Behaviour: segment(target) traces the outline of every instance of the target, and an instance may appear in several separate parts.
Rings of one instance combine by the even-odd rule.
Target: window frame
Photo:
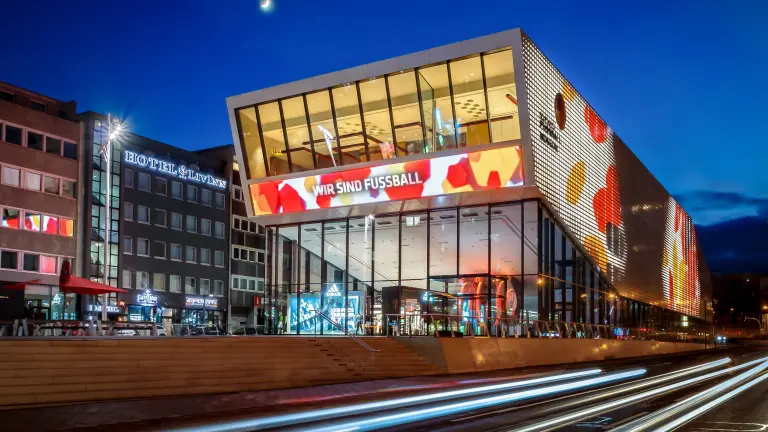
[[[150,247],[151,247],[151,243],[149,239],[141,238],[137,238],[136,256],[146,257],[150,257],[151,252]],[[140,246],[142,242],[146,242],[146,249],[146,253],[142,254],[141,252],[140,254]]]
[[[144,191],[147,192],[152,193],[152,177],[149,173],[139,172],[138,175],[138,190]],[[146,181],[146,188],[142,187],[142,178],[148,179]]]
[[[130,236],[124,235],[123,238],[123,253],[126,254],[132,255],[133,253],[133,238]],[[130,245],[130,247],[126,246]]]
[[[199,202],[199,188],[196,186],[187,184],[185,190],[185,200],[186,202],[197,203]],[[194,199],[192,200],[189,199],[189,195],[190,191],[194,191]]]

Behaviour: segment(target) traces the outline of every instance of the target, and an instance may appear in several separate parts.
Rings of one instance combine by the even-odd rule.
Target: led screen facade
[[[367,167],[335,171],[330,173],[257,183],[250,186],[251,201],[255,215],[264,215],[297,212],[316,209],[341,207],[359,204],[430,197],[462,192],[499,189],[524,185],[521,149],[517,146],[501,148]]]
[[[621,295],[695,316],[703,316],[703,309],[698,246],[692,220],[605,122],[534,44],[523,34],[522,50],[535,184],[539,188],[549,204]]]

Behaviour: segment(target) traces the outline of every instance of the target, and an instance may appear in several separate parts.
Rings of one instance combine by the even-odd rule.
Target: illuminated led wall
[[[703,317],[702,277],[710,278],[704,267],[699,262],[699,253],[692,221],[643,164],[531,41],[523,35],[524,71],[529,114],[535,183],[562,220],[622,296],[699,317]]]

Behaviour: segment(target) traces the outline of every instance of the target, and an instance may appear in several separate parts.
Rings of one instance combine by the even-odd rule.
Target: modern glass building
[[[371,334],[429,334],[446,327],[472,334],[495,334],[501,322],[564,321],[680,331],[692,330],[710,317],[711,285],[690,218],[595,111],[521,30],[517,29],[227,98],[228,108],[249,218],[267,227],[265,304],[271,333],[352,332]],[[317,319],[318,310],[330,319]]]

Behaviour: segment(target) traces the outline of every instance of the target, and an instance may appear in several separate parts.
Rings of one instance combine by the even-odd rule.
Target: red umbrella
[[[61,268],[59,284],[59,288],[61,292],[75,293],[89,295],[97,295],[111,293],[127,292],[127,290],[117,288],[104,284],[71,275],[70,265],[68,261],[64,261]]]
[[[27,285],[35,285],[42,284],[42,280],[38,279],[28,281],[24,282],[19,282],[7,285],[4,285],[3,288],[19,290],[24,290]]]

